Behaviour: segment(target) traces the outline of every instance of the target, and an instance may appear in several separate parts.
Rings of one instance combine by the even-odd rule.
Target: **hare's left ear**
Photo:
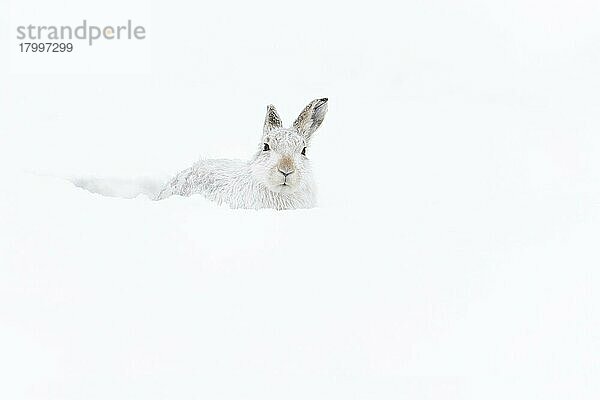
[[[263,132],[265,136],[273,129],[282,127],[282,121],[277,111],[273,105],[267,106],[267,111],[264,123]]]
[[[306,139],[308,141],[321,124],[322,123],[328,108],[327,104],[328,100],[327,98],[322,98],[320,99],[315,99],[305,107],[296,120],[293,125]]]

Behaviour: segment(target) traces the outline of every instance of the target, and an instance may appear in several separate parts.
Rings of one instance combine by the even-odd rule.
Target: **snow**
[[[140,195],[143,195],[154,200],[169,178],[167,177],[140,177],[132,178],[110,177],[98,177],[92,176],[82,177],[76,176],[69,178],[69,181],[75,185],[92,193],[100,194],[104,196],[128,199],[132,199]]]
[[[600,393],[598,357],[600,234],[600,96],[597,8],[593,2],[539,4],[533,0],[501,3],[465,1],[449,6],[408,2],[386,12],[344,5],[345,19],[338,19],[339,6],[325,4],[294,8],[294,18],[274,18],[288,8],[241,5],[237,13],[227,14],[229,5],[211,4],[210,9],[182,14],[177,7],[153,4],[153,19],[145,24],[152,44],[151,73],[18,74],[1,65],[0,134],[0,398],[5,399],[524,399],[596,399]],[[266,104],[274,103],[289,125],[308,100],[327,95],[331,108],[310,149],[319,191],[319,207],[305,211],[231,210],[195,196],[154,202],[147,197],[162,180],[203,157],[249,158],[260,137]],[[74,66],[94,61],[95,52],[81,50]],[[55,62],[40,55],[37,68]],[[49,6],[33,1],[43,16]],[[12,15],[26,6],[12,2]],[[320,25],[336,26],[325,36]],[[110,0],[103,7],[118,7]]]

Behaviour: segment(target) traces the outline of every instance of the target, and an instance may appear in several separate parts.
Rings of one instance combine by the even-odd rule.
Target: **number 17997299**
[[[36,43],[34,42],[30,43],[26,42],[24,43],[19,43],[20,51],[23,52],[38,52],[55,53],[72,52],[73,48],[73,43],[59,43],[53,42],[43,43]]]

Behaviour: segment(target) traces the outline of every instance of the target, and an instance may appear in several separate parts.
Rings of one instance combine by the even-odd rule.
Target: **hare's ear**
[[[273,105],[267,106],[267,111],[264,123],[263,132],[264,136],[268,133],[273,129],[282,127],[282,122],[280,117]]]
[[[328,108],[327,104],[328,100],[327,98],[323,98],[319,99],[315,99],[305,107],[296,120],[293,125],[301,134],[305,136],[306,140],[310,139],[312,135],[319,127],[323,121]]]

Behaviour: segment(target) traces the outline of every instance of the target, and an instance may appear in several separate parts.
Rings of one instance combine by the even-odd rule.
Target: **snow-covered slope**
[[[77,189],[65,181],[22,174],[6,181],[12,190],[2,192],[0,308],[3,393],[7,398],[363,398],[429,397],[462,398],[487,391],[486,385],[500,385],[489,398],[500,398],[515,391],[532,395],[573,392],[573,385],[585,394],[593,383],[597,347],[593,335],[599,321],[595,312],[598,260],[596,243],[600,234],[597,204],[583,193],[526,195],[474,201],[457,197],[410,199],[400,203],[379,202],[369,207],[322,208],[289,212],[228,210],[195,197],[153,202],[144,197],[128,200],[108,198]],[[565,384],[547,377],[577,371]],[[533,382],[513,378],[534,371]]]

